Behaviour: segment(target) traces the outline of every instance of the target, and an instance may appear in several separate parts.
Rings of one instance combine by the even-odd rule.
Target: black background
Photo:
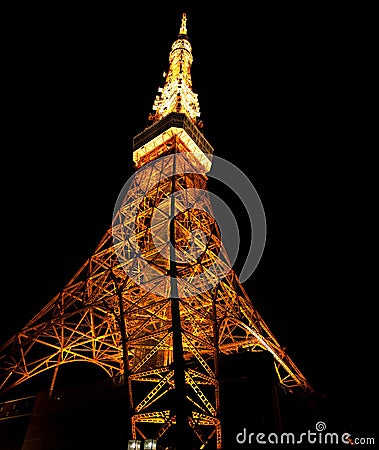
[[[373,364],[377,356],[373,307],[377,300],[372,281],[377,258],[373,248],[373,218],[376,207],[375,146],[369,137],[375,123],[372,112],[374,57],[369,46],[373,39],[372,12],[350,6],[269,4],[234,2],[222,6],[217,2],[143,2],[122,7],[98,5],[19,6],[4,16],[8,24],[3,45],[3,88],[2,203],[3,287],[0,337],[2,342],[16,332],[60,290],[92,252],[110,224],[117,195],[132,172],[132,138],[144,129],[157,90],[163,83],[162,72],[168,69],[168,54],[179,29],[181,12],[188,12],[188,33],[193,49],[193,86],[199,97],[205,135],[217,154],[235,164],[250,177],[264,205],[267,223],[267,243],[260,263],[245,287],[259,313],[316,390],[329,399],[341,423],[358,435],[372,435],[374,428],[371,410],[376,408],[377,383]],[[224,198],[231,201],[242,231],[241,261],[249,239],[243,208],[225,188]]]

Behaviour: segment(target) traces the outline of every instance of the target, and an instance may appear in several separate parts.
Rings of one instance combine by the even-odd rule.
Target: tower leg
[[[127,439],[135,438],[134,435],[132,423],[132,410],[133,404],[130,390],[129,371],[129,363],[126,332],[124,313],[124,306],[123,301],[122,290],[118,285],[116,278],[114,274],[111,269],[110,274],[112,279],[116,290],[119,302],[119,325],[121,337],[122,354],[122,358],[124,374],[124,387],[126,398],[126,402],[127,404],[125,408],[126,433]]]
[[[49,391],[49,399],[51,399],[53,394],[54,389],[56,380],[59,367],[60,358],[59,357],[59,361],[57,365],[55,366],[53,375]]]
[[[276,384],[275,382],[272,386],[272,394],[273,406],[274,420],[276,431],[277,432],[279,433],[283,431],[282,428],[282,424],[281,411],[279,402],[278,389]]]

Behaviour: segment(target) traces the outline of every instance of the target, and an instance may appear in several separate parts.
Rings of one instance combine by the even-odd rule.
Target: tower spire
[[[183,13],[182,16],[182,20],[180,29],[179,36],[182,35],[187,35],[186,21],[187,21],[186,13]]]
[[[172,45],[169,57],[169,69],[167,73],[164,73],[165,79],[164,86],[159,88],[152,108],[155,112],[149,115],[149,119],[153,124],[173,112],[184,113],[194,124],[199,125],[198,120],[200,113],[200,109],[197,94],[193,92],[192,86],[191,67],[193,61],[192,48],[187,36],[187,25],[186,27],[187,17],[185,12],[182,16],[180,29],[178,37]]]

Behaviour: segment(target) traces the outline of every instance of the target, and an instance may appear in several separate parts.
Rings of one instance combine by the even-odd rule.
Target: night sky
[[[59,292],[93,251],[109,226],[117,196],[132,172],[132,138],[144,129],[158,87],[163,85],[162,71],[167,70],[170,47],[177,36],[182,12],[187,12],[188,33],[193,49],[193,89],[198,93],[205,135],[217,154],[233,163],[248,175],[263,202],[267,223],[267,242],[261,262],[244,287],[271,330],[316,390],[328,397],[346,427],[364,435],[373,433],[373,419],[370,413],[377,390],[373,366],[375,347],[372,306],[377,300],[371,281],[373,272],[371,233],[375,206],[374,150],[367,137],[374,121],[366,111],[371,102],[373,58],[368,48],[372,33],[369,22],[370,11],[357,11],[327,6],[252,5],[248,13],[242,1],[210,10],[201,2],[142,2],[131,10],[110,6],[56,6],[44,8],[26,6],[10,15],[3,66],[5,102],[2,172],[3,312],[0,317],[0,339],[3,343]],[[242,230],[241,259],[249,241],[243,208],[236,201],[231,203]],[[226,189],[225,199],[233,199]]]

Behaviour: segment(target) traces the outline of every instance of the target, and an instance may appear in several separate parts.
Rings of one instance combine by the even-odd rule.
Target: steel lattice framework
[[[312,391],[311,386],[277,341],[255,308],[229,263],[212,210],[211,200],[207,193],[207,173],[211,166],[213,149],[203,136],[198,119],[200,113],[196,95],[192,90],[190,71],[192,60],[191,46],[187,37],[186,18],[183,14],[179,36],[172,46],[169,69],[164,86],[155,100],[150,126],[134,139],[134,160],[137,170],[115,212],[114,221],[93,253],[71,280],[46,306],[0,349],[0,390],[4,392],[45,371],[52,370],[54,382],[59,367],[72,362],[85,361],[99,366],[111,377],[122,376],[128,388],[132,438],[151,436],[153,429],[156,440],[167,436],[176,426],[193,434],[202,447],[222,449],[218,361],[220,356],[242,351],[270,352],[279,381],[285,388]],[[190,252],[194,245],[203,250],[194,257]]]

